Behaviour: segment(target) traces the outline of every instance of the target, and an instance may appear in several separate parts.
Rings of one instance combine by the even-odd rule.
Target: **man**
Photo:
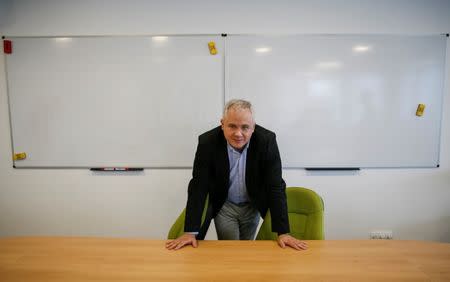
[[[202,213],[207,195],[212,206],[212,212],[219,240],[250,240],[254,239],[260,216],[264,217],[269,208],[272,219],[272,231],[278,233],[278,243],[283,249],[286,245],[298,250],[306,249],[307,245],[288,234],[289,230],[285,189],[285,184],[281,175],[281,161],[274,133],[255,124],[251,104],[244,100],[231,100],[226,104],[220,126],[200,135],[193,170],[193,177],[189,184],[185,223],[185,233],[176,239],[166,243],[166,249],[179,249],[184,246],[189,245],[197,246],[196,236],[200,229]]]

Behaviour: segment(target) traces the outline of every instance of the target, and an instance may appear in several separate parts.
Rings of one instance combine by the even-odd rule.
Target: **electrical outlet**
[[[378,231],[373,231],[369,233],[370,239],[393,239],[393,234],[391,230],[376,230]]]

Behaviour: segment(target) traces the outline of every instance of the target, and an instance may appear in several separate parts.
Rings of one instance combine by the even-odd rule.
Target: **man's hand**
[[[286,248],[284,247],[289,246],[297,250],[306,250],[308,247],[306,243],[299,240],[293,237],[288,234],[280,234],[277,239],[278,243],[281,248]]]
[[[197,241],[194,234],[185,233],[176,239],[172,240],[173,241],[166,242],[166,248],[170,250],[177,250],[187,245],[192,245],[195,249],[198,245],[197,246]]]

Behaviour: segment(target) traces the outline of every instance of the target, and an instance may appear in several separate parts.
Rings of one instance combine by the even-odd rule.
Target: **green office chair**
[[[206,235],[208,229],[211,222],[212,216],[212,207],[210,204],[209,206],[208,195],[205,202],[205,205],[202,216],[201,227],[199,231],[199,233],[196,237],[196,239],[201,240],[203,240]],[[175,239],[184,234],[184,227],[185,221],[186,209],[184,209],[174,223],[169,231],[168,235],[168,239]]]
[[[318,194],[311,190],[301,187],[288,187],[286,190],[289,222],[290,226],[290,235],[298,239],[307,240],[324,240],[324,204],[322,199]],[[273,233],[271,230],[271,220],[270,211],[268,211],[261,227],[256,237],[256,240],[277,240],[277,233]]]

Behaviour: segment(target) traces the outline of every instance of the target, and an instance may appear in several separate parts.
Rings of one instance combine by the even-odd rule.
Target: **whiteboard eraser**
[[[4,49],[4,53],[7,54],[11,54],[12,52],[12,41],[10,40],[3,40]]]
[[[423,115],[425,107],[425,105],[423,104],[419,104],[416,111],[416,116],[420,116],[419,117]]]

